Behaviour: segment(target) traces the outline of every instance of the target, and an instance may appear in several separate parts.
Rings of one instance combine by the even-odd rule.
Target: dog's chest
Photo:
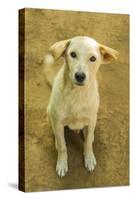
[[[91,111],[92,107],[92,105],[94,102],[94,98],[95,98],[94,94],[90,94],[90,92],[86,89],[82,90],[73,90],[68,93],[67,91],[67,96],[65,96],[64,100],[65,116],[64,120],[66,126],[67,125],[72,129],[80,129],[84,127],[84,126],[88,124],[89,119],[89,115]]]
[[[68,97],[68,99],[66,99],[68,105],[66,109],[66,114],[67,114],[74,117],[84,116],[88,113],[89,105],[88,94],[83,92],[79,92],[78,95],[76,92],[72,92]]]

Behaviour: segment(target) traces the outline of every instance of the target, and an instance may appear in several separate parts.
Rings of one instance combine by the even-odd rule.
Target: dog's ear
[[[69,44],[70,44],[70,40],[68,39],[69,40],[64,40],[57,42],[51,46],[49,50],[47,56],[46,54],[45,61],[44,59],[45,64],[52,64],[59,58],[64,55],[65,52]]]
[[[113,60],[115,59],[115,61],[118,57],[118,53],[119,55],[118,51],[117,51],[113,49],[108,47],[101,44],[99,44],[99,47],[102,58],[102,63],[105,64],[109,63]]]

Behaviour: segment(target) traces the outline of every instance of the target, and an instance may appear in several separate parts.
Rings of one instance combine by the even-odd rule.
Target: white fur
[[[47,110],[48,117],[55,136],[56,147],[58,154],[56,169],[57,173],[60,177],[65,176],[68,170],[67,155],[67,149],[64,136],[64,126],[68,126],[70,128],[74,130],[78,130],[83,129],[84,134],[85,138],[84,145],[84,153],[83,151],[85,166],[88,171],[93,171],[96,165],[96,160],[93,151],[94,132],[97,119],[97,113],[99,105],[99,96],[96,77],[96,73],[101,63],[103,63],[115,55],[112,55],[115,51],[102,45],[102,53],[100,50],[100,45],[96,41],[91,38],[78,36],[69,40],[61,41],[52,46],[52,50],[51,55],[56,53],[56,57],[60,57],[57,53],[58,51],[61,57],[61,52],[65,51],[65,55],[63,55],[65,59],[64,65],[61,68],[55,77],[55,78]],[[75,73],[81,71],[86,74],[86,78],[84,81],[82,86],[77,85],[75,78]],[[70,56],[72,51],[76,52],[77,56],[75,59]],[[91,63],[90,58],[91,56],[96,56],[96,61]],[[47,61],[51,60],[55,60],[49,55],[49,57],[47,57]],[[104,59],[104,53],[106,53],[106,57]]]
[[[44,62],[45,65],[50,65],[54,64],[55,60],[53,56],[51,54],[47,54],[45,57]]]

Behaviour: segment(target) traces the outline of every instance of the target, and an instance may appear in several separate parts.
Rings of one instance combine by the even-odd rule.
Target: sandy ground
[[[128,147],[129,143],[129,137],[128,133],[129,129],[128,121],[129,115],[129,92],[128,88],[129,84],[128,47],[129,40],[128,35],[128,21],[129,19],[127,15],[100,14],[94,13],[73,12],[55,11],[50,11],[35,9],[26,9],[26,13],[25,58],[25,173],[26,177],[25,182],[25,191],[37,191],[61,189],[83,188],[125,185],[129,185],[129,151]],[[81,135],[77,135],[67,129],[65,134],[68,148],[69,173],[62,179],[58,177],[55,171],[56,160],[57,154],[54,145],[54,139],[50,128],[46,120],[46,109],[51,91],[46,82],[43,72],[43,67],[40,63],[49,47],[55,42],[64,39],[70,38],[77,35],[87,35],[94,38],[99,42],[118,50],[120,54],[118,61],[108,65],[101,66],[98,73],[99,89],[101,100],[97,123],[95,133],[94,152],[97,159],[97,165],[93,173],[88,173],[84,166],[82,153],[83,149],[83,142]]]

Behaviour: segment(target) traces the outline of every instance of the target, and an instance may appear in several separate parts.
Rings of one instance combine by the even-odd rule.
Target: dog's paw
[[[84,157],[85,167],[86,167],[88,171],[92,172],[94,169],[96,165],[96,161],[95,157],[93,153],[91,153],[85,156]]]
[[[58,160],[57,163],[56,167],[56,171],[59,177],[61,177],[65,176],[68,170],[68,165],[67,160]]]

